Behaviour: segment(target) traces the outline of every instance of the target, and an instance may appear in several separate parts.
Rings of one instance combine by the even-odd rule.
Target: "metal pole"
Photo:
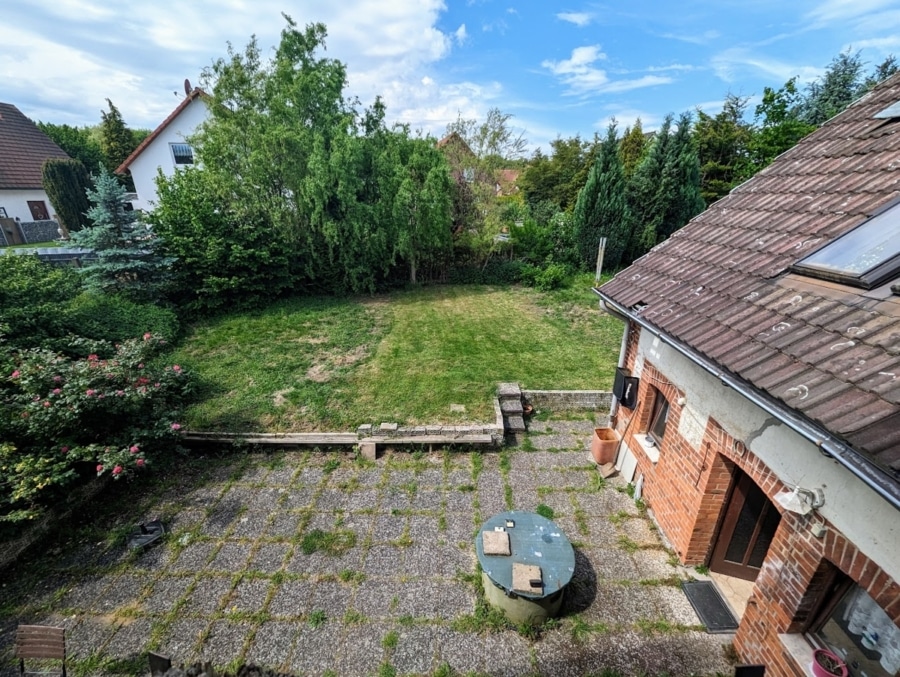
[[[601,237],[599,243],[597,260],[596,269],[595,282],[599,283],[601,277],[602,271],[603,261],[607,239],[606,237]]]

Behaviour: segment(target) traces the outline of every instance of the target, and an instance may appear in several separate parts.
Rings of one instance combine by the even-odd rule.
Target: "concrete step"
[[[515,433],[527,431],[524,419],[521,415],[514,415],[505,417],[505,428],[507,432]]]
[[[500,400],[501,410],[504,415],[522,415],[524,410],[521,399]]]

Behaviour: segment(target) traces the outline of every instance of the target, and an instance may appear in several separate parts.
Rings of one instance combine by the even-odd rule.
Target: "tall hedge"
[[[86,212],[91,208],[86,192],[91,186],[90,175],[81,161],[72,159],[48,159],[42,165],[42,185],[50,200],[62,225],[71,232],[79,231],[86,222]]]

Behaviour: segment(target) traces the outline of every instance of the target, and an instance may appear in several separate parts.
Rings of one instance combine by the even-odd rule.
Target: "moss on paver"
[[[0,675],[13,670],[11,639],[17,622],[64,624],[68,628],[72,674],[144,674],[146,651],[170,653],[176,661],[210,660],[221,667],[248,660],[304,674],[558,674],[565,663],[567,674],[712,674],[730,670],[721,648],[728,636],[705,634],[678,585],[686,570],[674,566],[653,525],[616,479],[603,484],[587,459],[588,421],[554,421],[547,425],[569,437],[566,448],[480,452],[396,453],[371,464],[348,453],[297,452],[198,458],[159,471],[144,484],[115,483],[98,504],[52,544],[5,573],[0,604]],[[540,503],[553,510],[555,520],[576,545],[576,568],[561,617],[536,633],[513,627],[483,603],[473,543],[477,527],[492,514],[510,507],[534,511]],[[127,551],[122,540],[130,524],[162,515],[172,529],[164,542],[141,554]]]

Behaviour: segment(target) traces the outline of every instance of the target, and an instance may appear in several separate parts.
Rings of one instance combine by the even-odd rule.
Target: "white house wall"
[[[685,393],[685,403],[679,430],[688,439],[693,440],[711,415],[733,438],[741,441],[785,483],[810,489],[820,487],[825,491],[825,504],[818,512],[895,580],[900,580],[900,513],[836,461],[824,456],[816,447],[779,421],[648,332],[642,331],[639,343],[634,375],[639,377],[645,360],[649,360],[680,390]]]
[[[170,143],[186,143],[186,137],[190,136],[207,116],[207,107],[201,96],[187,106],[141,153],[131,164],[129,168],[134,181],[137,199],[133,201],[135,208],[150,211],[155,207],[157,201],[156,180],[158,169],[162,169],[164,176],[171,177],[177,169],[170,147]]]
[[[29,222],[34,221],[27,203],[29,201],[42,201],[46,204],[50,217],[53,218],[56,211],[45,191],[40,189],[30,190],[19,190],[0,190],[0,206],[6,210],[7,217],[13,219],[17,218],[24,222]]]

